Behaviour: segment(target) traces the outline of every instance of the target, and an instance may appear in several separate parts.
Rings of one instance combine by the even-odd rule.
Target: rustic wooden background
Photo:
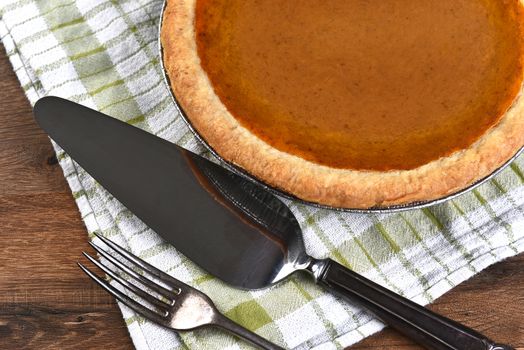
[[[48,139],[33,121],[30,106],[21,89],[4,52],[0,48],[0,349],[132,349],[132,343],[114,300],[88,279],[76,266],[76,261],[80,259],[82,250],[88,250],[86,232]],[[524,349],[524,254],[494,266],[439,299],[431,308],[436,311],[468,325],[497,340],[507,342],[515,347]],[[389,329],[350,348],[359,350],[368,349],[412,350],[421,348]]]

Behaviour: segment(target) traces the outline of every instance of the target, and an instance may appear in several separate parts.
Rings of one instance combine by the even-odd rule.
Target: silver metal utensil
[[[279,350],[283,349],[234,322],[223,315],[218,311],[210,298],[205,294],[174,278],[125,250],[120,246],[108,239],[95,233],[95,235],[129,264],[134,267],[128,266],[108,252],[95,244],[89,243],[100,255],[109,261],[111,265],[98,261],[87,253],[83,253],[91,262],[126,289],[142,299],[145,303],[140,302],[130,297],[96,275],[79,262],[78,266],[97,283],[121,302],[146,318],[162,326],[179,331],[189,331],[205,326],[215,326],[226,330],[262,349],[273,350]],[[147,276],[137,273],[134,268],[139,268],[146,274],[162,282],[162,284],[157,283]],[[121,276],[122,272],[140,284],[133,283]]]
[[[73,158],[118,200],[179,251],[208,272],[233,286],[246,289],[259,289],[281,281],[294,273],[308,273],[324,288],[366,308],[391,326],[428,348],[442,350],[478,350],[511,349],[511,347],[497,344],[471,329],[437,314],[373,282],[330,259],[319,260],[309,255],[305,249],[300,225],[289,208],[271,193],[220,166],[153,135],[78,104],[55,97],[46,97],[36,103],[34,111],[38,124]]]

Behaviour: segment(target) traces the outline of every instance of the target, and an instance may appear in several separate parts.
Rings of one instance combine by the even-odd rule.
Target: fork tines
[[[121,302],[138,313],[160,324],[165,323],[169,314],[169,307],[173,305],[175,301],[175,297],[182,292],[186,285],[132,254],[127,251],[115,243],[96,233],[95,234],[103,243],[109,247],[128,263],[134,267],[139,269],[145,273],[144,276],[127,266],[120,260],[97,245],[91,242],[89,244],[103,257],[111,264],[98,261],[87,253],[83,252],[87,259],[127,290],[133,293],[149,305],[145,305],[127,295],[104,280],[85,267],[82,263],[78,263],[79,267],[90,277],[97,283]],[[139,284],[132,283],[121,276],[122,272]],[[167,288],[147,277],[146,274],[151,276],[162,282]]]

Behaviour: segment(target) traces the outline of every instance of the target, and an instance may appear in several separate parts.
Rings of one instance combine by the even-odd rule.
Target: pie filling
[[[300,0],[291,1],[273,0],[197,0],[195,21],[197,48],[201,63],[216,93],[232,115],[247,129],[275,148],[313,162],[335,168],[378,171],[412,169],[469,147],[501,119],[520,91],[523,78],[523,10],[519,0],[428,0],[424,1]]]

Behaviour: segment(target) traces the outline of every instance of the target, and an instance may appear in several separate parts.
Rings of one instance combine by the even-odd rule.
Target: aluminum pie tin
[[[394,213],[416,209],[420,209],[444,203],[474,189],[493,178],[511,164],[524,150],[524,146],[519,149],[511,158],[487,176],[458,191],[436,199],[425,201],[417,201],[399,205],[370,207],[365,209],[359,208],[334,207],[300,199],[292,194],[270,185],[257,178],[241,168],[233,164],[225,159],[213,149],[194,127],[187,115],[180,104],[171,86],[169,77],[164,64],[163,48],[161,42],[160,36],[166,5],[166,1],[164,1],[160,17],[159,26],[158,45],[160,56],[160,64],[165,83],[170,93],[171,97],[176,109],[189,129],[196,138],[214,157],[220,161],[220,165],[238,175],[260,186],[266,190],[278,196],[317,208],[326,209],[342,212],[375,214],[386,213]]]

